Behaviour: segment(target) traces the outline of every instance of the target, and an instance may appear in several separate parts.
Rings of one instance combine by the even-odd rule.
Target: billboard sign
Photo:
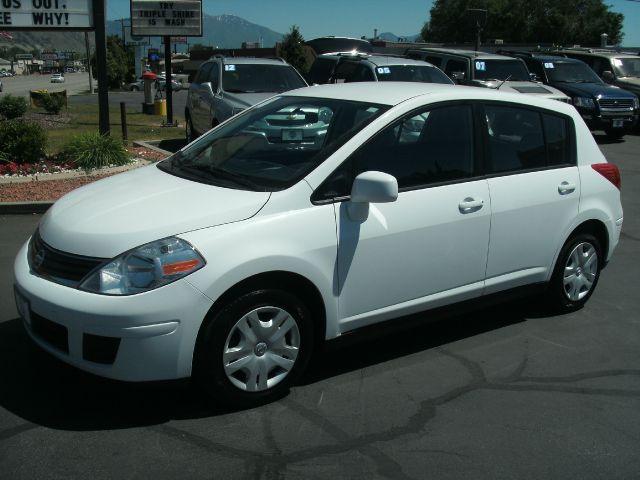
[[[44,61],[57,61],[59,58],[58,53],[46,52],[42,52],[40,56],[40,59]]]
[[[124,29],[125,46],[145,46],[149,45],[149,38],[141,36],[133,36],[131,33],[131,26],[125,26]]]
[[[131,0],[131,9],[132,35],[143,36],[180,36],[184,37],[193,36],[202,37],[202,0],[178,0],[168,1],[146,0]]]
[[[92,0],[0,0],[0,29],[5,30],[93,30],[93,23]]]

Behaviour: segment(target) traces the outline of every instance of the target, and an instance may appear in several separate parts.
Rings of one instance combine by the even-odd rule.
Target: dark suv
[[[537,79],[562,91],[570,97],[574,105],[591,130],[604,130],[607,135],[613,138],[621,138],[626,131],[637,123],[639,104],[638,98],[632,93],[617,87],[610,86],[603,82],[589,66],[580,60],[570,58],[527,52],[502,51],[501,53],[523,59],[531,73],[536,75]]]
[[[400,56],[393,56],[344,53],[320,55],[316,58],[309,71],[308,80],[314,84],[360,82],[371,81],[396,81],[453,84],[451,80],[440,70],[427,62],[405,58]]]
[[[640,56],[633,54],[606,49],[572,48],[565,48],[552,53],[580,60],[586,63],[591,67],[600,78],[607,83],[620,87],[635,94],[640,97]]]
[[[198,136],[245,109],[254,105],[278,93],[307,86],[305,81],[295,68],[281,59],[215,56],[201,65],[189,88],[185,109],[186,138],[189,143]]]

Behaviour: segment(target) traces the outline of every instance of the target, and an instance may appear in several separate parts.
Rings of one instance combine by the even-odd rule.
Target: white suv
[[[618,242],[623,219],[618,169],[604,158],[578,112],[571,105],[532,96],[437,84],[381,82],[317,86],[282,94],[243,112],[162,162],[95,182],[66,195],[47,212],[33,236],[21,249],[15,261],[15,290],[18,309],[34,342],[64,361],[101,376],[130,381],[169,379],[195,375],[214,397],[238,405],[256,405],[285,393],[321,342],[381,322],[397,322],[404,315],[521,288],[532,294],[540,285],[550,303],[563,312],[578,309],[587,301]]]

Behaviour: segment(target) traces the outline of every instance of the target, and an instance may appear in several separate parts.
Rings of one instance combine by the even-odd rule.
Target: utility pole
[[[91,65],[90,46],[89,39],[89,35],[87,31],[84,32],[85,39],[85,43],[87,63],[87,69],[89,77],[89,89],[91,94],[93,94],[93,83]]]
[[[109,115],[108,92],[108,82],[106,68],[106,55],[105,0],[93,0],[93,21],[95,30],[96,56],[96,66],[98,86],[99,124],[99,130],[101,135],[110,135]]]
[[[173,91],[172,86],[171,43],[171,36],[165,36],[164,39],[165,71],[165,85],[167,109],[167,124],[169,125],[173,124]]]

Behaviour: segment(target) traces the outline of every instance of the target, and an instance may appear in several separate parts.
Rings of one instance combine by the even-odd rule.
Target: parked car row
[[[7,70],[0,70],[0,77],[12,77],[16,75],[15,72]]]
[[[549,54],[533,52],[503,51],[496,54],[466,50],[439,48],[415,48],[406,50],[405,55],[384,55],[354,51],[322,53],[317,56],[306,77],[307,84],[345,83],[379,81],[401,81],[466,85],[539,96],[573,104],[581,113],[588,126],[594,130],[603,130],[610,138],[620,138],[638,123],[640,105],[637,94],[622,89],[609,87],[589,66],[577,59],[571,60],[569,55],[593,56],[593,67],[612,69],[601,72],[608,79],[640,90],[640,57],[608,51],[604,53],[572,49],[567,49]],[[269,79],[257,91],[234,92],[225,86],[228,80],[234,75],[240,82],[245,74],[239,70],[222,70],[240,65],[243,71],[251,71],[250,65],[279,60],[240,58],[227,58],[220,56],[203,64],[196,75],[189,91],[185,111],[187,140],[191,141],[203,132],[250,106],[282,90],[283,86],[269,85]],[[250,96],[239,99],[234,93],[261,93]],[[305,84],[297,82],[286,88],[299,88]],[[295,70],[290,65],[280,64],[281,69]],[[605,65],[601,58],[608,58],[610,62]]]

